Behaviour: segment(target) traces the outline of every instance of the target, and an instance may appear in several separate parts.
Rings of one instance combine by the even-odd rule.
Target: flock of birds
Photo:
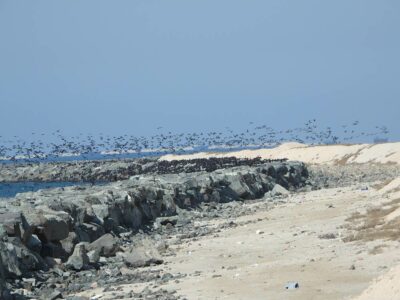
[[[311,144],[336,144],[347,143],[370,139],[371,137],[380,138],[387,136],[389,132],[385,126],[376,126],[372,132],[366,132],[358,130],[359,120],[346,125],[339,126],[339,130],[334,131],[331,127],[319,128],[316,119],[308,121],[301,127],[285,130],[276,130],[266,125],[256,125],[250,121],[248,128],[240,132],[236,132],[227,127],[224,131],[181,133],[164,132],[162,127],[157,128],[160,133],[149,137],[128,135],[110,136],[101,134],[97,136],[80,134],[79,136],[67,137],[59,130],[50,135],[33,133],[29,142],[15,136],[13,140],[4,140],[0,135],[0,161],[16,162],[21,161],[29,162],[40,161],[68,156],[85,158],[95,154],[109,155],[114,154],[134,154],[138,156],[145,156],[153,153],[179,153],[206,150],[220,150],[273,147],[289,141]]]

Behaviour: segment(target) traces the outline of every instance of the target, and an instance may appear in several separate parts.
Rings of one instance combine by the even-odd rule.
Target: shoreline
[[[19,194],[15,197],[0,203],[0,228],[4,229],[1,254],[6,260],[7,287],[13,292],[30,299],[51,295],[56,299],[113,299],[117,296],[128,299],[146,295],[157,299],[246,298],[263,299],[268,296],[274,299],[335,299],[359,295],[370,283],[372,279],[385,273],[387,268],[395,264],[400,234],[397,224],[400,220],[400,166],[396,164],[372,163],[349,163],[356,158],[345,153],[335,155],[341,160],[344,156],[348,158],[344,163],[310,163],[287,161],[265,162],[261,158],[251,159],[238,155],[236,157],[200,159],[196,165],[193,160],[151,161],[147,172],[103,185],[57,188]],[[108,174],[127,175],[126,161],[115,164],[104,163]],[[78,176],[100,165],[89,163],[74,170]],[[300,288],[286,292],[283,285],[293,280],[298,281]],[[143,171],[147,162],[140,166],[135,162],[137,170]]]

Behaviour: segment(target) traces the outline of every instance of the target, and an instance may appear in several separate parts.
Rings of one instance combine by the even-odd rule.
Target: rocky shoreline
[[[152,272],[139,267],[163,263],[162,255],[168,255],[168,245],[165,241],[165,233],[178,235],[179,239],[192,238],[204,234],[209,234],[218,229],[200,228],[193,223],[195,219],[231,217],[245,212],[240,209],[244,201],[253,201],[267,197],[274,198],[305,187],[308,182],[308,172],[305,164],[298,162],[249,160],[242,162],[235,160],[215,160],[203,171],[197,170],[204,167],[204,162],[196,164],[169,164],[165,171],[175,170],[169,174],[143,175],[132,176],[128,179],[101,186],[60,188],[20,194],[9,202],[0,203],[1,240],[0,247],[3,265],[4,290],[12,293],[4,292],[3,299],[57,299],[88,289],[94,284],[109,289],[116,282],[148,282],[150,277],[157,282],[176,280],[185,275]],[[176,299],[175,294],[154,288],[143,293],[152,299]],[[182,168],[194,171],[182,173]],[[230,221],[223,226],[235,226]]]
[[[284,162],[288,159],[273,159],[275,160],[257,158],[249,159],[241,159],[233,157],[227,157],[223,158],[197,159],[182,161],[164,161],[157,158],[128,159],[120,160],[108,160],[86,161],[43,163],[5,164],[0,164],[0,182],[4,183],[11,182],[56,182],[60,181],[67,182],[111,182],[128,179],[132,176],[136,175],[149,174],[155,175],[160,174],[167,174],[190,173],[203,171],[210,172],[220,169],[242,166],[255,166],[263,163],[278,162]]]
[[[103,291],[103,299],[184,299],[173,290],[163,288],[172,282],[176,283],[200,274],[195,272],[187,273],[169,273],[167,263],[170,256],[176,256],[175,249],[183,243],[194,242],[204,236],[217,237],[224,230],[246,225],[236,221],[241,217],[255,214],[260,210],[267,210],[282,202],[292,192],[305,192],[317,189],[342,187],[358,184],[362,190],[372,182],[383,182],[400,176],[399,166],[375,164],[334,166],[324,165],[307,165],[303,163],[290,161],[236,160],[230,158],[162,164],[152,161],[147,175],[141,161],[141,174],[103,185],[65,187],[18,194],[12,200],[0,202],[0,250],[2,261],[0,271],[0,286],[3,290],[3,299],[60,299],[83,300],[96,298],[76,295],[92,289]],[[122,286],[142,283],[145,289],[125,291]],[[110,169],[119,170],[107,162]],[[148,267],[162,264],[159,268]],[[217,226],[208,225],[217,221]],[[132,162],[120,162],[127,165]],[[104,294],[113,296],[108,298]]]

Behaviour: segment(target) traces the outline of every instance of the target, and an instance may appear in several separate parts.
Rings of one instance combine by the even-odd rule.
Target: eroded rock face
[[[0,222],[4,227],[8,236],[14,239],[14,244],[8,243],[5,257],[9,257],[8,273],[15,277],[21,277],[25,271],[46,267],[41,258],[49,257],[61,259],[74,269],[85,268],[86,264],[94,263],[101,257],[113,257],[119,249],[117,235],[130,230],[136,230],[160,217],[158,226],[175,226],[177,212],[186,209],[193,209],[203,203],[218,203],[261,198],[278,184],[286,190],[294,190],[305,185],[308,175],[305,165],[299,162],[274,162],[252,166],[242,166],[216,170],[212,172],[204,172],[158,175],[142,175],[134,176],[127,180],[100,186],[43,190],[38,192],[19,194],[11,203],[0,206]],[[139,265],[157,262],[145,259],[147,254],[136,252],[125,256],[126,264]],[[89,259],[86,254],[87,250],[91,254]],[[87,243],[84,249],[82,242]]]
[[[17,239],[12,241],[1,242],[0,250],[0,254],[2,258],[4,270],[6,278],[17,278],[30,271],[39,270],[45,266],[44,262],[41,257],[37,254],[31,251]]]

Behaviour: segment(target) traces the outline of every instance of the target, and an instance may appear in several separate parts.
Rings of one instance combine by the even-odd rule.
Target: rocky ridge
[[[161,253],[167,251],[167,246],[158,238],[149,243],[143,238],[138,239],[143,231],[156,233],[165,230],[174,230],[182,238],[211,233],[207,228],[203,233],[201,228],[193,229],[193,218],[217,217],[222,213],[218,207],[224,203],[240,203],[262,198],[267,194],[278,196],[303,187],[307,184],[308,172],[306,166],[299,162],[285,162],[281,161],[230,167],[209,172],[180,173],[164,175],[136,175],[127,180],[117,182],[102,186],[61,188],[21,194],[10,202],[1,204],[0,213],[0,222],[2,230],[0,249],[3,260],[5,285],[9,290],[13,290],[29,298],[46,295],[49,290],[57,287],[58,294],[51,299],[58,299],[64,294],[89,288],[93,282],[102,285],[112,284],[113,280],[146,281],[150,277],[159,280],[180,280],[174,276],[137,270],[138,267],[162,263]],[[161,290],[155,290],[148,293],[163,299],[174,299],[174,295]],[[125,268],[125,275],[121,273],[121,268]],[[230,213],[227,208],[223,214]]]
[[[276,162],[283,162],[287,159],[273,159],[275,160],[257,158],[247,159],[242,159],[234,157],[226,157],[222,158],[197,159],[182,161],[177,160],[173,161],[165,161],[152,158],[114,160],[82,161],[67,162],[10,164],[0,164],[0,182],[22,182],[26,181],[43,182],[57,182],[61,181],[70,182],[110,182],[129,179],[131,176],[145,174],[166,174],[189,173],[204,171],[211,172],[216,170],[240,166],[255,166],[263,163]]]

